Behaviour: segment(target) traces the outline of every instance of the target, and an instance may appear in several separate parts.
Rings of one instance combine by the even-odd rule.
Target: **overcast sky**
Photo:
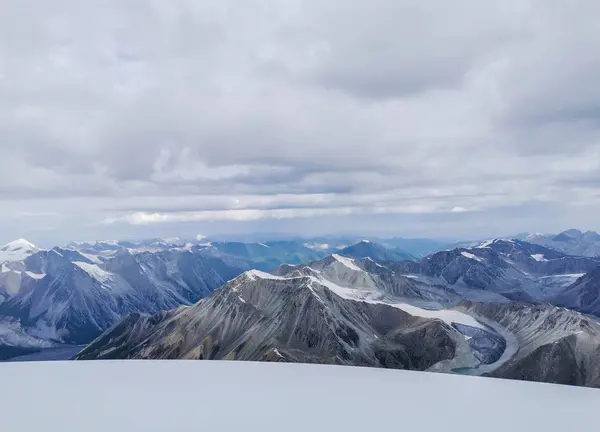
[[[375,235],[474,237],[514,234],[523,231],[556,231],[572,227],[600,230],[600,25],[600,4],[595,0],[436,0],[188,0],[0,0],[0,241],[20,237],[43,243],[88,239],[255,232],[313,234],[348,232]]]

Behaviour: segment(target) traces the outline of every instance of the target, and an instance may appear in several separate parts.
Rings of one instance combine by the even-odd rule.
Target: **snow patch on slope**
[[[38,279],[38,280],[43,278],[47,275],[45,274],[40,274],[34,273],[30,271],[26,271],[25,273],[30,277],[34,279]]]
[[[286,280],[287,278],[279,276],[277,276],[258,270],[251,270],[247,272],[246,271],[245,275],[252,280],[260,279],[281,280]]]
[[[483,242],[479,245],[474,248],[480,249],[483,248],[487,248],[495,242],[495,240],[493,239],[491,240],[487,240]]]
[[[537,261],[539,262],[543,262],[548,261],[544,256],[543,254],[532,254],[531,257],[532,258]]]
[[[483,259],[472,254],[464,251],[460,253],[462,254],[461,255],[469,259],[474,260],[481,263],[482,261],[483,263]]]
[[[400,309],[411,315],[429,319],[439,319],[450,325],[456,323],[478,328],[485,329],[485,327],[472,317],[459,311],[442,309],[440,310],[430,310],[424,309],[405,303],[396,303],[388,301],[383,301],[383,294],[379,292],[342,287],[329,281],[308,276],[315,282],[327,288],[340,297],[350,300],[356,301],[360,301],[372,304],[383,304]]]
[[[352,259],[336,254],[332,254],[332,257],[339,262],[351,270],[363,272],[363,270],[358,267]]]
[[[112,280],[114,276],[113,274],[101,269],[96,265],[83,262],[79,261],[74,261],[73,264],[74,264],[89,274],[93,278],[97,280],[102,283],[108,282]]]

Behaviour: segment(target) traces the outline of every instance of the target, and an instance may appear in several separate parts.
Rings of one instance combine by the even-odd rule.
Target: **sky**
[[[414,237],[476,238],[524,232],[554,232],[573,227],[600,230],[600,57],[599,3],[594,0],[511,0],[484,2],[477,0],[247,0],[243,1],[155,0],[0,0],[0,241],[21,237],[40,243],[116,238],[262,233],[309,235],[352,233]]]

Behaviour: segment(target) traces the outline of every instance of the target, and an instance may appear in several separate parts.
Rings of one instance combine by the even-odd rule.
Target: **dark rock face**
[[[572,285],[563,292],[550,299],[550,302],[556,305],[570,308],[585,313],[600,316],[600,268],[597,268],[579,279]]]
[[[393,331],[383,340],[377,341],[374,348],[376,356],[382,367],[416,370],[425,370],[437,363],[454,357],[456,345],[454,341],[450,336],[446,325],[438,321],[431,321],[409,331]]]
[[[573,345],[574,341],[572,337],[568,337],[555,342],[554,343],[541,346],[525,357],[500,368],[488,376],[496,377],[571,385],[591,385],[596,386],[600,385],[600,381],[596,380],[591,382],[587,382],[586,372],[580,365],[577,360]]]
[[[518,303],[502,304],[485,304],[465,303],[460,309],[486,317],[501,325],[515,337],[518,348],[510,359],[497,369],[487,375],[495,377],[595,387],[600,387],[600,364],[597,360],[600,355],[600,322],[579,313],[567,309],[544,305],[530,306]]]

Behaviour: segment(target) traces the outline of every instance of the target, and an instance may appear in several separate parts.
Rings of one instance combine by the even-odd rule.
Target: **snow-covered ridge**
[[[370,262],[374,264],[378,267],[381,268],[387,268],[383,266],[376,262],[372,259],[370,257],[366,257],[365,260]]]
[[[306,286],[318,297],[317,293],[313,290],[313,285],[317,284],[329,290],[336,295],[340,297],[348,300],[365,302],[373,304],[383,304],[400,309],[411,315],[429,319],[439,319],[450,325],[456,323],[484,329],[484,327],[476,320],[467,314],[453,310],[428,310],[403,302],[396,302],[390,299],[385,299],[385,294],[377,290],[359,288],[343,287],[327,279],[319,272],[315,272],[316,276],[312,275],[306,275],[294,277],[287,277],[277,276],[257,270],[251,270],[243,274],[253,281],[259,279],[279,281],[285,281],[297,279],[308,279],[309,283]],[[338,257],[346,260],[350,259],[334,254],[334,258]],[[314,270],[308,266],[304,268]],[[238,284],[233,291],[237,291]],[[364,272],[362,269],[357,270]]]
[[[513,243],[514,245],[514,241],[509,239],[502,239],[497,238],[493,239],[487,240],[478,245],[473,248],[476,249],[480,249],[487,248],[494,244],[499,243],[504,243],[502,242],[509,243]]]
[[[283,280],[290,279],[285,277],[277,276],[258,270],[251,270],[246,272],[245,271],[244,275],[252,280],[260,279],[277,280]]]
[[[363,272],[365,271],[363,270],[356,265],[353,259],[349,258],[336,254],[332,254],[332,257],[339,262],[351,270]]]
[[[87,273],[94,279],[102,283],[110,282],[115,276],[111,273],[107,272],[96,265],[78,261],[74,261],[73,264],[77,266],[83,270]]]

